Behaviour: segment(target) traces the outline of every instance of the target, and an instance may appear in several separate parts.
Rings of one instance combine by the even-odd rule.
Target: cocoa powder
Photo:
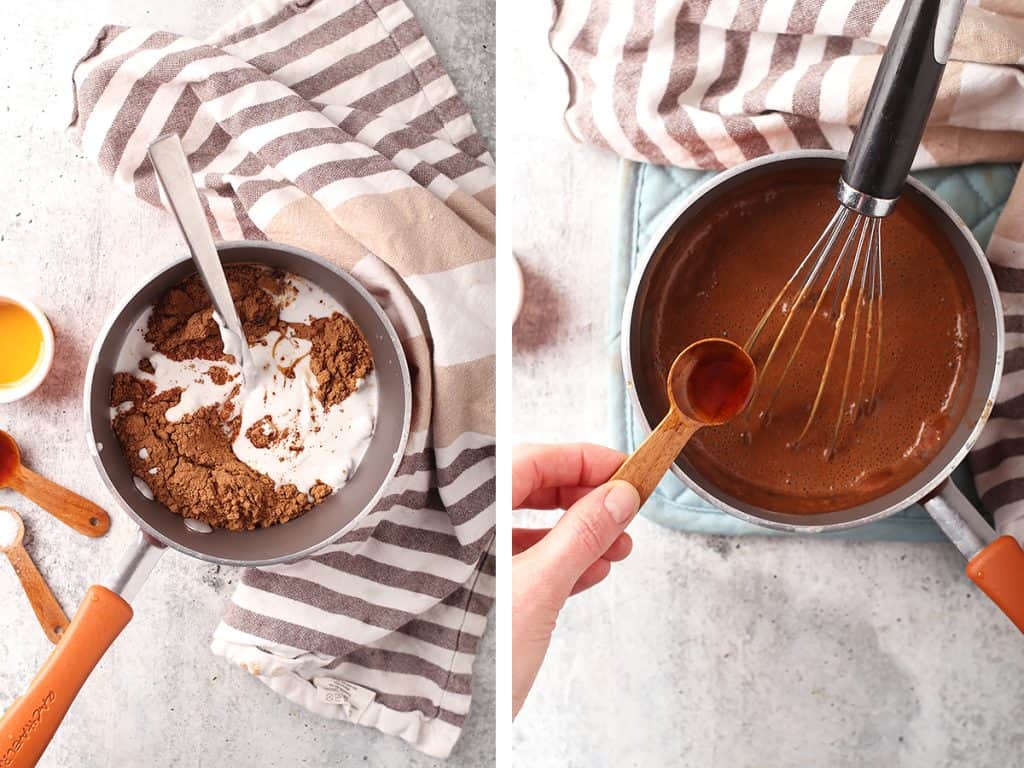
[[[357,388],[359,380],[369,374],[373,365],[368,345],[358,327],[345,316],[335,313],[329,317],[315,319],[308,325],[293,325],[296,335],[311,341],[310,368],[318,381],[318,395],[325,409],[329,408],[347,398]]]
[[[233,378],[227,369],[221,366],[213,366],[208,369],[208,375],[215,385],[223,385]]]
[[[180,402],[180,388],[157,392],[155,384],[124,371],[115,375],[111,392],[111,405],[118,408],[112,425],[132,472],[148,485],[155,498],[176,514],[230,530],[248,530],[285,522],[302,514],[333,493],[330,485],[317,481],[306,494],[291,484],[276,486],[273,480],[238,459],[231,447],[240,429],[240,418],[234,415],[234,401],[241,387],[237,383],[221,404],[201,408],[172,423],[165,413]],[[344,400],[374,368],[368,343],[356,325],[340,312],[304,323],[286,323],[280,320],[281,297],[289,295],[284,273],[247,265],[233,265],[224,269],[249,343],[260,343],[272,329],[310,341],[310,367],[320,387],[315,395],[326,410]],[[157,351],[176,361],[195,359],[231,362],[230,356],[226,356],[207,293],[195,275],[161,296],[151,313],[145,337]],[[286,440],[290,450],[303,451],[301,435],[279,428],[267,417],[252,425],[245,434],[255,446],[262,449]],[[207,373],[216,384],[225,384],[232,378],[226,367],[212,366]],[[154,370],[150,359],[139,360],[139,370],[150,374]]]
[[[225,354],[219,328],[213,318],[213,308],[208,294],[198,275],[193,275],[163,295],[153,308],[145,338],[158,351],[176,362],[192,359],[213,360],[231,360]],[[275,297],[286,294],[285,276],[283,272],[250,265],[232,265],[225,268],[225,276],[248,342],[254,345],[279,323],[279,308]]]
[[[289,433],[289,429],[279,430],[269,415],[267,415],[253,423],[246,432],[246,436],[255,447],[263,449],[271,447],[286,439]]]

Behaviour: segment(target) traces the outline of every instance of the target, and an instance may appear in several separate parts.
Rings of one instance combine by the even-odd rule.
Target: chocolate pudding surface
[[[751,351],[760,375],[757,392],[746,412],[724,426],[702,429],[689,443],[683,454],[705,478],[739,500],[773,511],[796,514],[833,512],[867,502],[900,487],[928,464],[948,441],[965,413],[976,378],[979,353],[977,318],[968,276],[954,250],[917,201],[908,194],[882,223],[883,316],[877,387],[871,400],[875,356],[870,354],[858,412],[858,390],[864,369],[866,304],[860,319],[845,401],[842,396],[860,273],[855,278],[848,311],[817,414],[804,438],[797,444],[821,381],[834,327],[826,316],[834,306],[830,295],[824,300],[766,418],[764,414],[819,291],[796,310],[784,342],[766,371],[763,365],[785,319],[777,309]],[[655,353],[636,373],[637,391],[662,414],[668,408],[664,382],[675,355],[693,341],[718,335],[745,344],[762,316],[836,212],[837,170],[818,168],[777,171],[723,194],[695,219],[676,232],[660,265],[639,327]],[[836,420],[842,425],[832,451]]]

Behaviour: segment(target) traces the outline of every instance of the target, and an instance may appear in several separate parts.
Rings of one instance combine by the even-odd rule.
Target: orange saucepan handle
[[[132,617],[132,607],[117,594],[101,586],[94,586],[89,589],[83,602],[60,641],[31,683],[27,692],[12,705],[0,720],[0,768],[28,768],[35,765],[41,757],[79,691],[98,662]]]
[[[1024,551],[1014,537],[1005,535],[998,538],[973,557],[967,564],[966,573],[996,604],[1023,633],[1024,631]]]

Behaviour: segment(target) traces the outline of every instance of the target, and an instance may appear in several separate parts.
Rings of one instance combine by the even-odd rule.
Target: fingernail
[[[637,512],[640,505],[639,494],[633,486],[623,481],[618,481],[612,484],[611,488],[604,498],[604,506],[616,523],[624,524]]]

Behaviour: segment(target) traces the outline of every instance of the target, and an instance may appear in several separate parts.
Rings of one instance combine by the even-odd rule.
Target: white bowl
[[[30,300],[18,291],[0,291],[0,301],[16,304],[28,311],[41,329],[43,339],[40,353],[34,366],[27,375],[18,381],[7,385],[0,385],[0,403],[13,402],[25,397],[37,389],[51,369],[54,355],[54,337],[52,328],[45,314]]]

